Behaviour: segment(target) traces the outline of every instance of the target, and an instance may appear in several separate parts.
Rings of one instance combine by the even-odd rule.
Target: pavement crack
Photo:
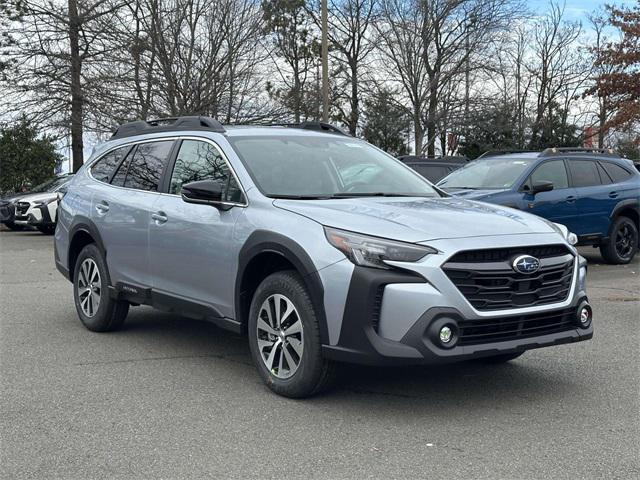
[[[74,363],[72,366],[85,366],[100,365],[119,364],[143,362],[179,359],[200,358],[212,358],[230,361],[231,362],[249,366],[253,366],[250,362],[242,361],[231,357],[239,355],[241,354],[226,355],[218,354],[209,354],[207,355],[183,355],[169,356],[149,357],[132,359],[112,360],[89,362]]]

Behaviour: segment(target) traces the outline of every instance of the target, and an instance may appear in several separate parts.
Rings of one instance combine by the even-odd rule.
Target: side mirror
[[[224,210],[231,206],[222,205],[223,199],[224,186],[221,183],[214,180],[202,180],[192,182],[182,185],[182,190],[181,194],[184,201],[188,203],[204,204],[208,204]]]
[[[545,192],[553,190],[554,186],[552,182],[548,181],[541,181],[534,183],[531,192],[532,196],[538,193]]]

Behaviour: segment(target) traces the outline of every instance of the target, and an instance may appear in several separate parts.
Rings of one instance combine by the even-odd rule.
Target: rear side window
[[[215,146],[207,142],[192,140],[183,140],[173,169],[168,193],[180,195],[183,185],[194,181],[209,180],[215,180],[227,186],[224,201],[242,203],[242,192],[237,182],[225,160]]]
[[[129,188],[147,191],[157,191],[162,174],[168,160],[171,149],[174,141],[170,141],[163,141],[142,143],[137,146],[133,154],[128,157],[126,161],[121,164],[112,181],[112,185],[122,186]]]
[[[108,183],[114,171],[130,149],[130,145],[125,147],[118,148],[108,153],[99,160],[93,164],[90,171],[93,178],[102,182]]]
[[[632,174],[624,168],[616,164],[609,162],[601,162],[602,166],[611,178],[614,183],[622,182],[626,180],[632,176]]]
[[[531,175],[530,185],[540,182],[547,181],[553,183],[554,189],[559,189],[568,188],[568,178],[565,166],[564,161],[560,160],[546,162],[539,166]]]
[[[601,182],[596,162],[592,161],[578,160],[571,160],[569,163],[569,167],[571,171],[572,181],[574,187],[583,187],[599,185],[601,184]]]

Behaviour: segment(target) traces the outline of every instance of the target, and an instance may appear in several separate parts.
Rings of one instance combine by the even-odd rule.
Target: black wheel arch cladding
[[[246,277],[247,271],[251,267],[252,261],[262,254],[269,253],[280,256],[294,267],[300,275],[308,291],[319,323],[321,343],[325,344],[329,342],[328,330],[324,305],[324,290],[320,276],[311,258],[299,244],[290,238],[272,231],[262,230],[256,230],[248,238],[239,253],[238,266],[235,285],[235,296],[234,303],[236,315],[236,319],[246,326],[249,312],[251,299],[246,297],[249,292],[246,291],[247,281]]]

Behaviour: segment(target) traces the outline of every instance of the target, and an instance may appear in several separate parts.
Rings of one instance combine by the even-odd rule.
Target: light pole
[[[322,85],[323,107],[322,119],[324,123],[329,121],[329,85],[328,62],[328,16],[327,0],[321,0],[322,33],[321,38],[322,72]]]

